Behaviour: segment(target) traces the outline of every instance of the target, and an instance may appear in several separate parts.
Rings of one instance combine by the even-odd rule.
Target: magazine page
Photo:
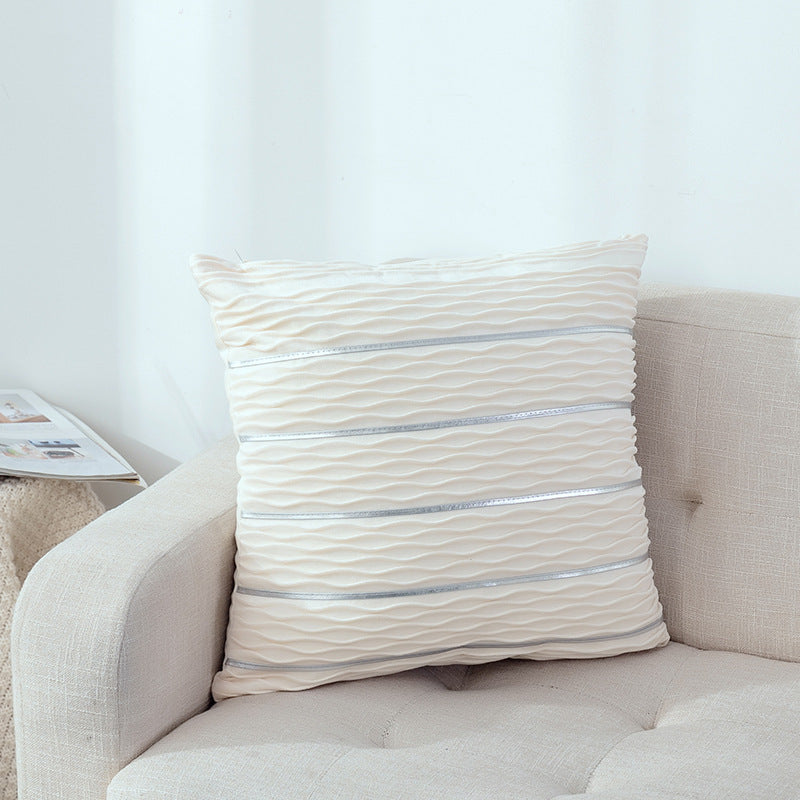
[[[23,476],[65,478],[76,480],[101,480],[108,479],[141,481],[135,471],[88,428],[81,427],[33,392],[26,390],[0,390],[0,474]]]

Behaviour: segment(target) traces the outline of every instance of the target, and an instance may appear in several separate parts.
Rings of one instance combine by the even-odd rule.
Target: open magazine
[[[0,475],[94,481],[109,480],[127,481],[144,486],[144,481],[127,462],[93,431],[70,414],[47,403],[39,396],[28,390],[0,390]]]

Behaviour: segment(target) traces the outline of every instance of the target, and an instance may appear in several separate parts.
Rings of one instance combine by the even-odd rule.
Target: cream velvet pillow
[[[249,262],[237,264],[206,256],[194,256],[191,267],[210,308],[223,358],[232,416],[240,444],[236,575],[223,669],[213,681],[214,698],[277,690],[289,690],[437,664],[475,664],[509,657],[543,659],[608,656],[663,645],[668,639],[652,577],[631,407],[634,372],[632,328],[639,274],[647,238],[635,236],[520,255],[471,260],[412,261],[376,266],[347,263]]]

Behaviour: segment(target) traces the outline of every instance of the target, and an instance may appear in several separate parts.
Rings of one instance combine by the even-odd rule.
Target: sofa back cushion
[[[788,660],[800,660],[800,328],[800,299],[739,292],[643,285],[635,328],[637,367],[635,412],[656,580],[672,639],[701,648],[729,650]]]

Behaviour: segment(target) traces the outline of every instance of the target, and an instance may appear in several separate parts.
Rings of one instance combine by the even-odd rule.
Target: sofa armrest
[[[209,707],[211,679],[221,664],[233,573],[236,481],[234,440],[229,440],[183,465],[134,498],[96,520],[42,558],[26,579],[16,608],[12,632],[13,691],[20,800],[91,800],[105,798],[108,783],[121,768],[182,722]]]

